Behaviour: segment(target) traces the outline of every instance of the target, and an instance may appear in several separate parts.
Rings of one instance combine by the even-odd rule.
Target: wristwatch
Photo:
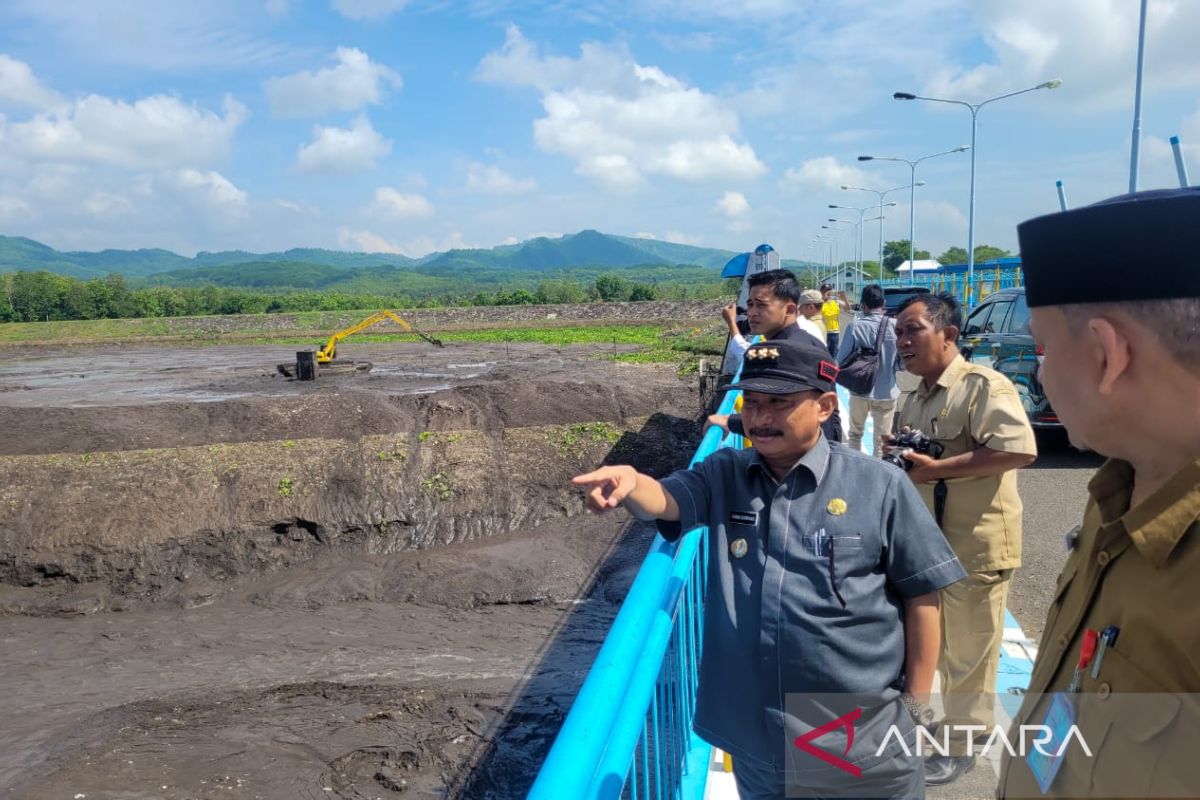
[[[934,709],[918,700],[911,693],[903,693],[899,698],[916,724],[922,726],[927,727],[933,723],[935,715]]]

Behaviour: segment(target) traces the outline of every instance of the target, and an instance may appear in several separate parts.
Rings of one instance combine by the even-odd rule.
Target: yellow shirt
[[[840,329],[840,321],[841,305],[837,300],[832,298],[823,302],[821,308],[821,312],[827,332],[832,333],[838,333]]]
[[[1086,629],[1101,631],[1112,624],[1119,630],[1114,646],[1106,648],[1095,678],[1085,669],[1078,694],[1071,695],[1076,711],[1076,724],[1093,757],[1070,747],[1048,794],[1055,797],[1195,797],[1200,790],[1200,612],[1200,456],[1137,506],[1130,508],[1134,471],[1127,462],[1109,459],[1089,482],[1089,500],[1050,606],[1030,685],[1014,725],[1042,725],[1052,693],[1066,690],[1071,681]],[[1042,796],[1023,757],[1003,757],[998,796],[1002,798],[1038,798]]]
[[[942,459],[962,454],[983,446],[1002,452],[1036,455],[1037,451],[1033,430],[1014,386],[1005,376],[991,369],[965,361],[960,355],[949,365],[931,389],[921,382],[902,407],[898,425],[919,429],[945,446]],[[955,553],[967,571],[986,571],[1016,568],[1020,565],[1022,509],[1015,469],[999,474],[947,479],[947,495],[942,530]],[[935,483],[917,484],[919,492],[933,514]]]

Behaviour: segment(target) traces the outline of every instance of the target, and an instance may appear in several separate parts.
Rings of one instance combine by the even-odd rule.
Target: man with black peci
[[[657,520],[661,535],[672,540],[701,525],[708,526],[708,578],[701,663],[693,729],[706,740],[731,754],[741,800],[793,797],[924,797],[923,761],[912,753],[916,721],[928,722],[933,713],[926,705],[938,652],[938,591],[961,578],[964,572],[911,484],[898,468],[826,440],[819,426],[837,404],[833,381],[838,371],[824,348],[808,339],[755,343],[746,354],[740,382],[730,387],[744,391],[744,421],[754,448],[718,450],[694,466],[658,481],[627,466],[607,466],[572,480],[586,489],[589,508],[600,513],[622,505],[642,520]],[[811,740],[819,753],[834,754],[847,765],[839,768],[796,742]],[[839,725],[837,707],[854,704],[854,724]],[[888,731],[895,730],[908,741],[908,755],[900,744]]]

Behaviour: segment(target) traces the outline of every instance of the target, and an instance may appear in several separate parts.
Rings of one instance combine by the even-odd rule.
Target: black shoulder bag
[[[845,364],[841,365],[836,381],[854,395],[868,396],[874,389],[880,366],[880,356],[883,339],[890,320],[885,314],[880,321],[873,349],[860,348],[853,352]]]

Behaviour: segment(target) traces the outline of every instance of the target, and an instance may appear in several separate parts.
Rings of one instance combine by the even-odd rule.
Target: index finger
[[[571,479],[572,485],[582,485],[600,482],[613,478],[612,470],[608,467],[603,467],[588,473],[576,476]]]

